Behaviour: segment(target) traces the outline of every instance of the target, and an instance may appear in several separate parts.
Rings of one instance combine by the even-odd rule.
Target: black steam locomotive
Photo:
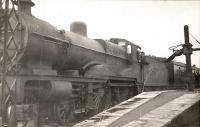
[[[64,124],[78,117],[93,115],[103,110],[121,102],[143,91],[152,90],[170,89],[175,88],[185,87],[182,79],[181,78],[184,71],[184,66],[173,62],[164,63],[162,58],[147,56],[141,51],[139,46],[124,39],[112,38],[110,40],[96,39],[92,40],[87,37],[87,33],[86,24],[79,22],[72,23],[70,27],[70,32],[56,29],[55,27],[44,21],[32,16],[31,11],[31,7],[35,4],[27,0],[21,0],[18,15],[20,15],[20,26],[15,32],[16,43],[20,49],[20,52],[9,52],[10,56],[16,60],[12,66],[17,68],[17,78],[10,76],[8,84],[12,86],[12,82],[16,82],[16,88],[12,88],[13,93],[16,95],[16,107],[17,121],[29,121],[35,117],[40,125],[52,122],[56,122],[60,124]],[[14,16],[10,19],[11,25],[16,25],[16,19]],[[8,105],[7,109],[9,110],[12,105]]]

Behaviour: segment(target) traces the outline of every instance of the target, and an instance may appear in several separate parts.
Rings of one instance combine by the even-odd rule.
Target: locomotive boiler
[[[84,114],[90,115],[94,114],[137,94],[136,83],[141,77],[137,75],[141,67],[138,63],[138,50],[139,46],[133,44],[126,40],[114,38],[109,41],[100,39],[92,40],[87,37],[87,33],[86,24],[79,22],[74,22],[71,26],[71,31],[69,32],[56,29],[55,27],[46,22],[35,17],[31,13],[31,8],[34,4],[32,1],[23,0],[15,4],[20,4],[17,14],[20,17],[11,16],[10,21],[11,26],[16,27],[15,34],[15,44],[8,47],[12,49],[16,47],[19,49],[17,53],[10,50],[8,53],[14,64],[10,65],[10,68],[16,68],[17,78],[12,76],[12,72],[10,72],[11,76],[9,77],[8,82],[15,82],[16,87],[11,89],[16,96],[16,112],[18,115],[17,120],[20,121],[27,120],[33,117],[23,113],[28,111],[29,107],[39,103],[37,110],[38,114],[35,117],[39,118],[39,123],[44,124],[50,121],[56,121],[61,124],[63,124],[70,119],[71,116],[75,117]],[[8,103],[8,112],[12,107],[11,103]],[[7,83],[11,86],[12,86],[12,83]],[[20,18],[19,23],[16,21]]]
[[[168,89],[174,86],[181,86],[180,82],[171,81],[172,77],[171,73],[174,71],[168,64],[173,65],[173,63],[163,63],[161,58],[156,58],[149,56],[145,56],[143,52],[140,51],[141,47],[127,40],[118,38],[111,38],[110,40],[96,39],[89,39],[87,36],[87,28],[85,23],[79,22],[72,23],[70,27],[70,31],[59,30],[48,23],[33,16],[31,12],[31,8],[35,4],[29,0],[19,0],[21,1],[15,4],[20,4],[17,14],[20,19],[18,25],[16,16],[11,16],[10,23],[12,27],[16,26],[17,28],[15,32],[15,44],[8,47],[13,48],[18,47],[18,52],[14,52],[10,49],[8,53],[14,64],[10,65],[11,68],[16,68],[17,77],[13,76],[11,71],[11,75],[8,80],[8,84],[12,86],[14,81],[16,87],[12,87],[12,92],[16,95],[16,107],[17,121],[29,121],[32,119],[37,118],[37,122],[42,125],[53,122],[64,124],[67,122],[83,116],[90,116],[121,102],[137,94],[146,88],[146,90],[153,90]],[[9,117],[9,112],[12,107],[12,103],[8,103],[7,108],[8,112],[7,116]]]

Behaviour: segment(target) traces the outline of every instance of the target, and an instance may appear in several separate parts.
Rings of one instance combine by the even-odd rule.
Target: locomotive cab
[[[139,58],[138,60],[139,57],[140,59],[138,49],[141,49],[141,47],[125,39],[116,38],[112,38],[109,40],[113,43],[117,44],[117,45],[125,48],[128,60],[131,64],[135,62],[139,62]]]

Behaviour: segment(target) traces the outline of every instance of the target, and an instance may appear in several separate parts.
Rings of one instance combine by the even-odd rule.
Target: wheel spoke
[[[59,115],[60,119],[64,120],[62,119],[65,118],[65,112],[63,110],[62,113],[61,111]]]
[[[57,107],[57,117],[58,121],[62,124],[65,124],[67,120],[67,119],[68,115],[67,117],[69,110],[67,107],[67,105],[63,104],[58,104]]]

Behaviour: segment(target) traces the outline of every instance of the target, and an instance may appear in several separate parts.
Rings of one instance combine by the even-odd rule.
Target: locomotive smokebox
[[[20,1],[16,1],[15,4],[18,5],[18,10],[25,13],[29,15],[32,15],[31,11],[31,7],[35,5],[31,0],[18,0]]]
[[[87,25],[85,23],[77,21],[78,22],[73,22],[70,26],[70,31],[76,33],[80,35],[88,37],[87,36]]]

